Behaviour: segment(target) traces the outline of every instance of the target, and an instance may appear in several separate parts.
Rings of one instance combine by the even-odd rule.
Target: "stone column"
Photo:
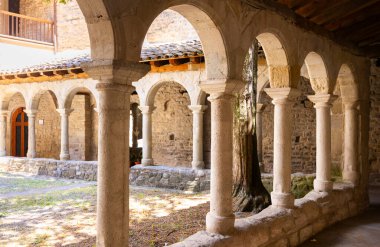
[[[35,158],[36,156],[36,149],[35,130],[35,120],[37,112],[37,110],[24,110],[28,117],[28,146],[27,157],[30,158]]]
[[[143,115],[143,157],[141,162],[143,166],[149,166],[153,165],[152,150],[152,113],[156,107],[152,106],[138,106],[141,111]]]
[[[128,246],[129,208],[129,131],[130,105],[130,94],[132,87],[115,83],[97,83],[97,89],[99,93],[99,134],[98,139],[99,143],[98,156],[98,176],[97,209],[97,246]]]
[[[349,182],[350,182],[356,185],[359,183],[360,177],[360,172],[358,158],[358,130],[359,124],[358,111],[358,107],[359,101],[355,100],[356,101],[351,101],[343,100],[344,108],[344,157],[343,180]]]
[[[192,168],[195,169],[204,169],[205,166],[203,158],[203,116],[204,112],[207,108],[207,106],[199,105],[192,105],[194,106],[189,106],[189,109],[192,110],[193,116],[193,155]]]
[[[327,192],[332,190],[333,186],[331,179],[331,116],[330,111],[333,101],[336,97],[332,95],[326,94],[320,94],[307,97],[315,104],[316,112],[316,178],[314,181],[314,190],[318,192]]]
[[[6,139],[7,121],[8,111],[0,111],[0,157],[2,157],[6,156]]]
[[[232,208],[232,169],[233,141],[233,114],[232,103],[233,95],[222,93],[213,93],[209,98],[211,105],[211,162],[210,211],[206,217],[206,225],[207,231],[224,235],[231,233],[234,228],[234,222],[235,220]]]
[[[74,110],[70,109],[66,109],[64,108],[62,109],[57,109],[61,117],[61,145],[60,160],[68,160],[70,159],[69,148],[69,117],[70,113]]]
[[[273,191],[271,194],[272,205],[277,207],[288,208],[294,207],[294,196],[291,192],[291,160],[292,142],[291,138],[293,125],[292,120],[292,114],[291,110],[292,106],[292,99],[298,95],[298,91],[290,88],[269,88],[264,91],[273,99],[272,103],[274,104],[274,135],[273,170]]]
[[[257,103],[256,106],[256,127],[257,145],[258,157],[260,168],[260,169],[263,173],[263,159],[262,140],[262,113],[265,108],[265,105],[260,103]]]

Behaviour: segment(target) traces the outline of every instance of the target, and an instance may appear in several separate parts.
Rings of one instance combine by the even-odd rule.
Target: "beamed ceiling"
[[[327,37],[342,45],[352,48],[359,54],[374,58],[380,58],[380,0],[242,0],[246,3],[255,8],[265,8],[277,12],[297,25]]]

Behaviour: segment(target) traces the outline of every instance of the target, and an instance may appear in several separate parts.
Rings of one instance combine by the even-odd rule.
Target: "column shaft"
[[[28,146],[27,157],[30,158],[35,158],[36,156],[36,149],[35,130],[35,119],[37,111],[33,110],[25,110],[26,115],[27,113],[28,119]]]
[[[192,110],[193,116],[193,155],[192,168],[195,169],[204,169],[205,166],[203,158],[203,118],[204,110],[208,107],[206,106],[199,105],[197,106],[190,106],[188,107]]]
[[[69,116],[72,111],[71,109],[60,109],[56,110],[60,113],[61,119],[61,146],[60,159],[63,160],[68,160],[70,159],[69,148]]]
[[[139,107],[142,112],[143,116],[143,157],[142,162],[141,162],[143,166],[148,166],[153,165],[152,150],[152,113],[155,108],[156,107],[150,106],[141,106]]]
[[[314,190],[318,192],[327,192],[332,190],[333,184],[331,180],[331,117],[330,113],[331,103],[335,98],[334,96],[327,94],[320,94],[314,95],[308,97],[311,101],[315,103],[316,113],[316,178],[314,181]]]
[[[345,115],[344,122],[345,126],[344,131],[344,160],[343,179],[346,181],[351,182],[356,185],[358,184],[360,176],[359,170],[358,159],[358,109],[357,111],[358,102],[356,101],[354,102],[344,102],[345,108]]]
[[[98,181],[97,204],[97,246],[103,247],[110,246],[128,246],[129,224],[129,131],[130,101],[129,97],[130,91],[129,86],[111,83],[101,83],[96,86],[99,93],[99,135],[98,139],[99,143],[98,156]]]
[[[232,102],[233,96],[226,94],[212,94],[210,98],[211,104],[211,187],[210,192],[211,196],[210,207],[210,211],[207,215],[206,222],[207,231],[222,234],[228,234],[233,230],[235,218],[232,209],[232,154],[233,144],[232,140],[233,136],[233,117]]]
[[[2,157],[6,156],[6,136],[7,122],[7,118],[8,112],[3,111],[1,112],[0,113],[0,157]]]
[[[291,157],[292,145],[291,138],[293,125],[292,122],[292,113],[291,111],[292,103],[291,99],[299,94],[295,89],[285,88],[276,88],[272,89],[264,89],[273,100],[274,108],[274,141],[273,164],[273,191],[271,194],[272,205],[278,207],[290,208],[294,207],[294,197],[291,191]]]

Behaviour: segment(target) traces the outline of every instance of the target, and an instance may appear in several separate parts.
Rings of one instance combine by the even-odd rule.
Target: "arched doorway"
[[[16,109],[12,115],[12,156],[21,157],[26,157],[26,155],[28,148],[28,117],[26,113],[24,112],[24,108],[22,107],[17,109]]]

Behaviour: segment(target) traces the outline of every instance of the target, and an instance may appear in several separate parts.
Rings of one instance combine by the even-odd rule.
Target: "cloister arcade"
[[[78,93],[91,94],[94,99],[90,105],[96,108],[97,138],[98,160],[97,246],[128,246],[129,198],[129,164],[131,93],[136,91],[139,99],[138,106],[142,114],[143,159],[142,166],[154,165],[152,149],[152,115],[155,97],[163,83],[179,83],[186,91],[190,104],[189,108],[192,115],[192,169],[205,169],[203,139],[203,116],[208,100],[211,117],[211,142],[210,167],[211,175],[210,198],[210,210],[206,218],[206,232],[201,232],[174,246],[247,246],[247,242],[253,245],[272,246],[283,243],[295,246],[335,222],[356,214],[367,206],[368,167],[369,89],[369,61],[327,38],[294,25],[278,14],[265,9],[253,9],[237,1],[198,0],[134,1],[78,0],[79,4],[85,17],[90,35],[92,61],[81,65],[90,78],[70,81],[32,84],[0,85],[1,128],[0,133],[0,155],[6,155],[7,126],[10,122],[9,106],[14,94],[22,95],[24,102],[20,104],[29,118],[28,133],[28,158],[36,156],[35,118],[42,95],[49,94],[60,116],[60,160],[69,159],[69,119],[73,100]],[[246,52],[256,38],[263,49],[265,57],[258,92],[258,124],[262,123],[263,98],[269,96],[273,106],[273,190],[271,194],[272,206],[258,215],[236,221],[232,207],[233,130],[233,111],[232,104],[235,94],[240,92],[244,85],[242,74]],[[205,58],[205,69],[156,73],[150,72],[150,66],[139,61],[145,35],[150,25],[159,14],[166,9],[174,10],[186,18],[193,26],[200,38]],[[316,178],[314,182],[314,191],[304,198],[296,200],[291,192],[291,178],[293,145],[292,134],[298,119],[293,119],[293,106],[299,98],[301,76],[305,76],[310,83],[304,93],[315,108],[315,125],[316,135],[315,146]],[[343,116],[343,185],[334,184],[331,179],[332,141],[331,113],[333,107],[341,108]],[[274,227],[280,227],[279,233],[268,234]],[[270,226],[265,225],[264,217],[269,218]],[[137,102],[133,101],[133,112],[136,112]],[[265,237],[259,234],[266,230]],[[263,134],[259,129],[259,140]]]

